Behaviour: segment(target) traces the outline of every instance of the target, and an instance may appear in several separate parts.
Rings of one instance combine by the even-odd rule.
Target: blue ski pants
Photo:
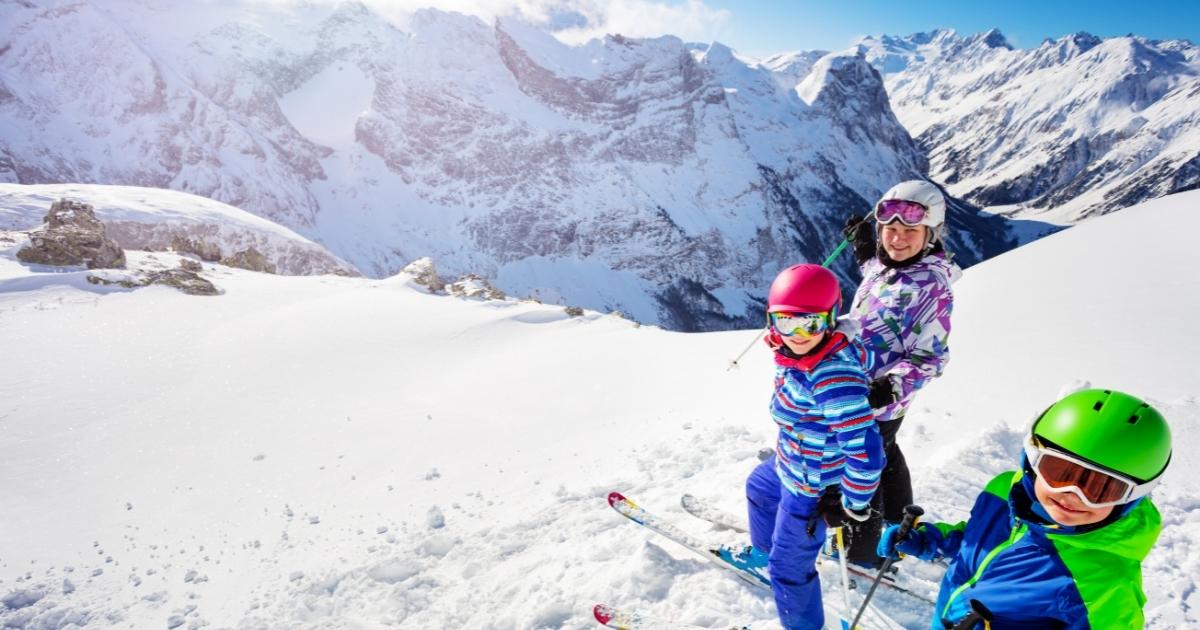
[[[751,541],[755,548],[768,553],[768,571],[781,624],[787,630],[815,630],[824,627],[824,616],[816,560],[825,539],[826,524],[817,513],[818,499],[795,495],[782,486],[775,469],[775,456],[758,464],[746,482]],[[815,526],[811,536],[808,531],[811,518]]]

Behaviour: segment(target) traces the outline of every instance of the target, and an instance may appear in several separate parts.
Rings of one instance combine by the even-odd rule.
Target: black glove
[[[850,214],[847,219],[842,233],[852,244],[856,262],[860,265],[876,256],[876,245],[874,233],[869,216],[860,216],[856,214]]]
[[[869,386],[868,401],[872,409],[881,409],[895,402],[898,398],[895,392],[890,378],[885,376],[870,382]]]
[[[817,513],[825,522],[828,527],[833,528],[842,527],[850,523],[850,517],[843,508],[842,501],[842,496],[840,492],[837,488],[827,488],[818,501]]]

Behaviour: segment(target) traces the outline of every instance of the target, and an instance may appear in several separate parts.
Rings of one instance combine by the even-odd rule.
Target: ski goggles
[[[919,225],[926,217],[928,210],[925,205],[912,201],[896,199],[882,200],[876,207],[874,214],[876,221],[880,224],[888,224],[898,219],[903,224],[912,227]]]
[[[770,322],[773,329],[782,336],[799,336],[805,338],[809,338],[828,330],[830,322],[833,318],[830,312],[814,313],[790,313],[776,312],[769,315]]]
[[[1147,495],[1156,484],[1157,480],[1141,483],[1134,479],[1122,476],[1086,461],[1044,446],[1031,437],[1025,444],[1025,453],[1032,468],[1043,480],[1051,491],[1058,493],[1070,492],[1076,495],[1087,507],[1095,509],[1125,504]]]

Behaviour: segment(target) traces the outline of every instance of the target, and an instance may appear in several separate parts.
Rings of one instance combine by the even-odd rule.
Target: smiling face
[[[1036,480],[1034,486],[1036,498],[1054,521],[1065,526],[1077,526],[1093,524],[1102,521],[1110,515],[1115,507],[1091,508],[1083,504],[1081,500],[1073,492],[1053,492],[1040,476]]]
[[[810,351],[818,345],[827,333],[823,331],[811,337],[804,337],[800,335],[786,336],[781,337],[784,343],[794,354],[803,355]]]
[[[925,225],[909,226],[905,225],[899,221],[894,221],[880,228],[879,238],[880,243],[887,255],[894,261],[903,262],[916,256],[922,252],[925,245],[929,228]]]

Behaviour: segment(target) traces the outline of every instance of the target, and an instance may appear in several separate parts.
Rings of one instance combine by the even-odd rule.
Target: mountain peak
[[[1072,43],[1079,47],[1081,51],[1086,51],[1100,44],[1103,40],[1085,31],[1079,31],[1064,38],[1069,39]]]
[[[998,28],[992,28],[980,35],[978,41],[990,48],[997,48],[1012,49],[1012,47]]]

